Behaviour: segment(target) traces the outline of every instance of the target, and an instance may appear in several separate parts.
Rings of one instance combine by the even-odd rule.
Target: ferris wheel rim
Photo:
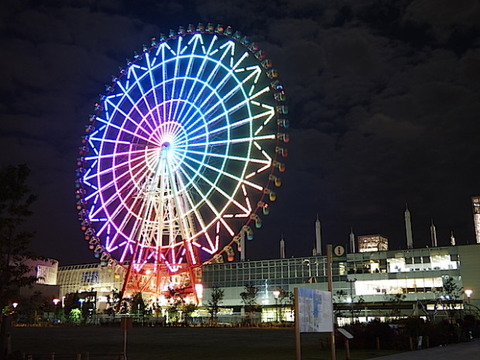
[[[245,182],[241,182],[245,180],[245,175],[247,166],[246,162],[241,174],[238,176],[238,180],[234,189],[234,194],[241,190],[241,188],[245,186]],[[104,97],[103,101],[114,92],[115,85],[117,85],[122,77],[126,76],[127,71],[121,71],[120,77],[116,79],[107,93]],[[251,210],[250,208],[250,214],[256,213],[261,206],[260,204],[264,202],[267,192],[263,192],[259,197],[256,206],[255,204]],[[208,229],[217,221],[221,220],[224,213],[229,204],[227,203],[221,210],[219,214],[215,217],[207,224]],[[158,49],[158,46],[153,46],[141,55],[137,57],[134,62],[129,65],[139,64],[144,57],[149,55],[147,54],[153,49]],[[250,153],[251,148],[255,146],[255,142],[254,137],[250,136],[250,139],[248,143],[248,153]],[[182,160],[188,158],[188,146],[185,146],[184,152],[182,156]],[[276,162],[277,156],[276,151],[269,160],[272,164]],[[223,161],[223,165],[227,160],[229,155],[215,154],[214,156],[220,157],[224,156]],[[114,217],[115,214],[107,214],[112,216],[109,220],[111,224],[115,224]],[[247,216],[246,218],[245,225],[248,225],[252,220],[252,218]],[[264,185],[264,189],[268,189],[268,186],[271,181],[270,176],[269,177],[266,185]],[[186,99],[177,99],[171,98],[170,100],[172,103],[176,101],[183,101]],[[269,174],[273,174],[274,169],[275,170],[273,166],[269,166]],[[231,246],[235,242],[235,238],[231,238],[233,239],[226,245]],[[196,79],[192,78],[185,77],[184,81],[185,80],[197,81]],[[249,97],[246,94],[245,90],[242,86],[241,90],[244,96]],[[177,39],[181,36],[189,35],[187,33],[182,35],[174,36],[173,39]],[[249,118],[252,118],[251,110],[248,106]],[[271,140],[275,140],[278,146],[279,141],[275,134],[275,139],[272,138]],[[218,254],[222,254],[226,248],[222,249],[219,249]],[[188,143],[188,135],[185,130],[185,134],[186,143]],[[201,201],[206,202],[208,197],[209,193],[207,193],[205,198]],[[218,174],[215,181],[219,181],[220,176],[222,175]],[[189,214],[194,213],[195,209],[190,209]],[[178,59],[172,59],[168,60],[171,62],[178,61]],[[107,254],[109,249],[104,246],[102,250],[106,250]],[[212,258],[208,259],[207,262],[213,261],[213,255]],[[99,113],[100,115],[101,108],[95,116],[95,119]],[[176,162],[179,169],[181,162]],[[102,199],[102,195],[99,191],[98,196]],[[251,125],[252,121],[250,121],[250,132],[252,132]],[[227,150],[230,145],[230,142],[227,142]],[[98,162],[100,162],[100,151],[98,157]],[[156,109],[150,109],[151,114]],[[208,142],[206,141],[203,147],[207,146]],[[204,152],[203,154],[204,158],[208,155]],[[123,189],[117,189],[117,192],[121,192]],[[164,144],[168,143],[169,146],[171,144],[164,140]],[[170,79],[164,79],[167,81],[175,81]],[[185,59],[191,59],[187,56],[184,56]],[[183,170],[185,175],[187,175],[187,171]],[[198,234],[204,232],[203,228]],[[148,91],[155,91],[155,89],[153,88]],[[142,76],[146,77],[148,75],[146,73]],[[180,76],[177,80],[183,80]],[[124,202],[124,208],[128,208]],[[90,198],[86,197],[85,200],[90,200]],[[121,230],[120,228],[117,228],[117,232]],[[115,200],[109,199],[112,203]],[[193,153],[196,155],[202,151],[198,151],[197,154]],[[115,182],[114,187],[118,186]],[[170,121],[174,123],[174,120],[168,120]],[[160,62],[157,67],[161,66]],[[197,34],[189,34],[193,36]],[[220,64],[225,68],[224,64]],[[228,111],[224,112],[228,115]],[[206,161],[201,163],[206,164]],[[173,40],[171,38],[166,40]],[[129,67],[130,70],[133,67]],[[104,125],[108,127],[108,124]],[[194,171],[191,168],[190,171]],[[144,147],[147,149],[147,146]],[[214,185],[215,183],[210,184]],[[212,170],[211,168],[208,170]],[[278,132],[278,126],[277,129]]]

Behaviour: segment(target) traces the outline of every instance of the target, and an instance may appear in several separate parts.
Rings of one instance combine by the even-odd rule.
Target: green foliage
[[[216,286],[212,288],[212,290],[210,298],[207,303],[209,308],[208,311],[210,315],[210,320],[212,323],[216,323],[217,319],[217,315],[220,307],[220,303],[223,301],[224,297],[224,290]]]
[[[69,314],[69,321],[74,324],[80,324],[82,318],[80,309],[74,308],[76,309],[72,309]]]
[[[454,320],[458,316],[457,312],[456,305],[459,301],[462,295],[463,288],[459,287],[452,277],[448,276],[443,278],[443,293],[441,297],[441,302],[448,310],[449,317]]]
[[[173,288],[169,288],[169,292],[168,293],[167,298],[169,302],[169,306],[167,308],[169,322],[177,323],[181,320],[179,310],[180,312],[181,308],[185,303],[183,292],[178,289]]]
[[[254,321],[253,317],[254,313],[260,309],[259,305],[257,303],[257,297],[259,290],[258,288],[250,284],[245,284],[245,291],[239,294],[244,304],[245,312],[246,314],[245,325],[253,325]]]
[[[188,325],[190,321],[191,317],[191,314],[198,309],[198,306],[196,304],[192,303],[183,303],[182,305],[181,303],[180,310],[182,311],[184,318],[183,318],[185,326],[186,325]]]
[[[36,258],[28,249],[33,233],[24,230],[24,223],[31,214],[30,207],[35,200],[35,196],[31,194],[30,189],[27,184],[27,180],[30,172],[26,165],[21,165],[17,166],[8,166],[0,170],[0,310],[16,300],[20,288],[33,284],[38,279],[30,273],[31,269],[25,262],[26,259],[34,259]]]
[[[258,288],[250,284],[246,284],[245,287],[245,291],[239,294],[245,306],[245,310],[246,312],[250,312],[255,311],[255,310],[258,306],[256,299],[258,294],[259,290]]]
[[[51,298],[44,296],[39,292],[36,292],[30,296],[19,298],[18,307],[15,309],[17,314],[27,323],[32,324],[36,323],[40,320],[43,313],[49,312],[53,312],[55,308]]]

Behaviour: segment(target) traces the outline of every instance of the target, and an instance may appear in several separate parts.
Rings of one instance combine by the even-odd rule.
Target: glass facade
[[[326,257],[309,257],[307,258],[297,258],[253,261],[219,264],[214,264],[206,265],[203,269],[203,277],[202,281],[205,288],[218,287],[242,287],[248,284],[255,286],[262,286],[267,279],[270,284],[287,289],[291,284],[308,283],[318,283],[327,281],[326,264]],[[334,281],[346,281],[345,261],[335,261],[332,268]]]
[[[476,306],[480,306],[480,277],[478,277],[478,260],[480,256],[480,245],[470,245],[354,253],[332,258],[333,296],[335,303],[347,305],[361,301],[371,307],[382,307],[392,299],[401,295],[402,301],[409,302],[409,310],[418,302],[434,304],[445,295],[445,283],[449,281],[455,283],[458,289],[470,289],[473,294],[469,300]],[[267,308],[281,304],[286,307],[289,302],[288,296],[281,300],[274,298],[274,289],[292,293],[295,287],[303,287],[327,290],[327,269],[326,256],[311,256],[311,257],[208,264],[202,268],[203,305],[207,304],[213,287],[218,287],[224,290],[225,296],[221,306],[238,310],[243,306],[240,293],[245,291],[245,285],[251,285],[258,288],[257,303]],[[61,287],[62,295],[78,291],[96,291],[100,299],[114,289],[121,289],[123,283],[124,271],[121,267],[102,267],[97,264],[86,264],[60,267],[58,273],[58,283]],[[463,301],[463,292],[459,290],[458,301]]]

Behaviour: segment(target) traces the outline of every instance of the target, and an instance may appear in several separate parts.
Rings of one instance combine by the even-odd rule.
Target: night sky
[[[95,262],[82,237],[75,208],[74,186],[77,151],[85,124],[99,93],[128,58],[154,35],[197,22],[231,25],[259,43],[273,61],[287,90],[290,111],[291,139],[282,188],[278,190],[278,199],[252,243],[248,243],[247,257],[253,260],[279,257],[278,243],[282,234],[286,240],[287,256],[309,256],[314,245],[314,222],[318,214],[322,224],[323,243],[347,244],[351,227],[356,235],[382,234],[390,239],[390,249],[405,248],[404,210],[407,202],[412,215],[414,244],[418,247],[428,246],[431,218],[436,225],[439,245],[447,245],[453,230],[458,244],[474,243],[471,197],[480,193],[480,3],[474,0],[398,1],[363,0],[335,1],[306,0],[246,1],[191,0],[182,2],[145,0],[128,1],[100,0],[81,1],[75,0],[39,1],[5,0],[0,3],[0,95],[0,165],[26,163],[31,169],[31,188],[39,197],[27,227],[36,231],[32,246],[35,251],[57,259],[63,264]]]

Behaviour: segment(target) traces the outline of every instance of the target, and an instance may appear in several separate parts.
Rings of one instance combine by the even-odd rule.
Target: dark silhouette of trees
[[[30,208],[36,197],[32,194],[27,182],[30,171],[26,164],[17,166],[8,166],[0,169],[0,308],[1,312],[0,323],[0,359],[5,358],[5,340],[7,332],[7,323],[13,310],[11,306],[18,298],[20,289],[33,284],[37,279],[26,260],[38,258],[29,251],[29,246],[33,233],[25,230],[24,226],[27,219],[32,213]]]

